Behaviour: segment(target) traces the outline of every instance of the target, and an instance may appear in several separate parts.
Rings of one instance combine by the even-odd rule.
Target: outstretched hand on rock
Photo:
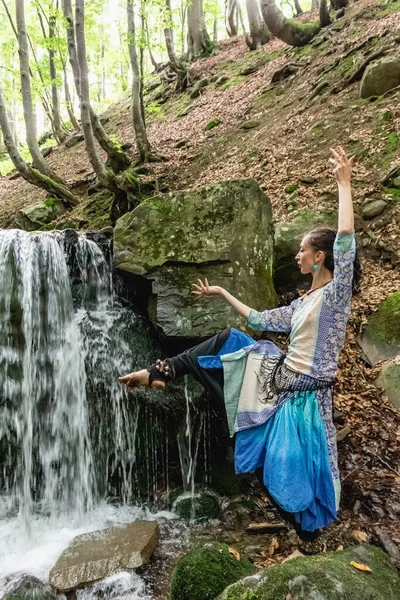
[[[192,292],[192,294],[201,296],[206,295],[204,296],[213,295],[220,295],[222,287],[218,286],[210,286],[207,279],[206,277],[204,283],[198,278],[198,284],[192,284],[192,287],[195,288]]]

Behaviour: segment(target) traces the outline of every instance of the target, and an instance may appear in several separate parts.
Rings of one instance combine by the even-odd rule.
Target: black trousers
[[[221,332],[172,358],[173,364],[175,370],[176,378],[180,377],[186,374],[192,374],[196,380],[206,388],[218,402],[224,410],[223,373],[222,369],[215,369],[209,370],[201,368],[198,363],[198,357],[202,356],[215,355],[220,351],[222,347],[229,337],[231,329],[227,328]],[[294,528],[301,539],[305,541],[311,541],[316,539],[319,534],[318,530],[314,532],[303,531],[300,526],[295,520],[293,514],[283,510],[274,500],[270,495],[263,481],[263,469],[261,467],[256,470],[256,475],[264,491],[272,504],[278,511],[284,520],[288,521]]]

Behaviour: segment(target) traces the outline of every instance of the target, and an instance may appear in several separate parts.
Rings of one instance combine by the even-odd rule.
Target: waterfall
[[[0,434],[1,460],[0,488],[4,490],[1,512],[18,510],[21,518],[28,527],[35,500],[40,500],[42,512],[66,510],[77,516],[92,506],[96,486],[93,475],[91,446],[88,436],[88,419],[86,397],[86,379],[79,330],[74,317],[74,309],[67,265],[63,251],[56,237],[49,234],[31,235],[21,231],[0,231],[0,370]]]

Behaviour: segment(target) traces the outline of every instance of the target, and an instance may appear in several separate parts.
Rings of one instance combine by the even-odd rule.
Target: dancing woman
[[[259,312],[245,305],[222,288],[199,280],[192,292],[197,295],[220,295],[247,319],[246,325],[254,330],[291,333],[287,356],[272,342],[264,340],[256,342],[249,336],[235,329],[227,329],[177,356],[160,361],[146,369],[122,377],[118,380],[131,388],[138,386],[163,388],[167,382],[190,372],[215,396],[224,401],[230,433],[235,436],[235,468],[237,473],[250,472],[262,468],[263,481],[272,500],[290,516],[298,531],[313,532],[335,520],[339,505],[340,483],[337,459],[336,434],[332,419],[332,391],[339,354],[344,342],[346,325],[350,311],[351,297],[359,279],[359,265],[356,254],[351,186],[352,159],[348,159],[343,149],[332,150],[331,164],[338,185],[339,199],[338,231],[327,227],[317,227],[303,238],[296,259],[302,274],[312,274],[312,284],[310,290],[287,306]]]

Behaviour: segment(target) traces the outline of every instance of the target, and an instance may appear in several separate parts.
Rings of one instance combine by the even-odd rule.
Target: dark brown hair
[[[334,263],[333,248],[337,232],[334,228],[322,226],[314,229],[307,235],[308,241],[311,247],[316,251],[321,251],[325,253],[324,265],[333,275],[334,271]],[[360,282],[362,274],[360,263],[357,250],[356,253],[353,265],[354,272],[353,273],[352,289],[354,294],[360,292]]]

